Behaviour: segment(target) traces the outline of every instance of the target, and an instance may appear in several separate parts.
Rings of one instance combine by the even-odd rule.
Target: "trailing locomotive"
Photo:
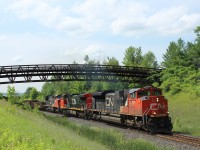
[[[60,112],[64,114],[66,114],[68,109],[69,109],[69,102],[70,94],[62,94],[64,95],[48,96],[46,97],[45,100],[46,101],[44,106],[46,110],[54,112]]]
[[[81,94],[81,95],[76,94],[70,95],[71,94],[59,95],[55,97],[49,96],[46,99],[46,104],[45,106],[46,110],[57,112],[61,112],[70,115],[74,115],[78,117],[82,117],[87,119],[102,120],[119,123],[136,128],[140,129],[144,129],[153,132],[160,132],[171,133],[172,129],[172,125],[168,110],[168,103],[162,94],[161,89],[149,86],[141,88],[137,88],[126,90],[116,91],[108,90],[100,92],[90,93]]]

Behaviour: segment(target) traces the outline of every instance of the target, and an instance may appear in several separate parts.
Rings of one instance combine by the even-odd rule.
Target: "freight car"
[[[44,110],[45,108],[45,102],[44,102],[37,100],[23,100],[23,104],[31,107],[32,109],[37,108],[40,110]]]
[[[75,94],[71,95],[69,94],[61,96],[51,97],[53,96],[47,96],[45,108],[48,110],[56,112],[60,112],[65,113],[69,115],[74,115],[78,117],[82,117],[87,119],[102,120],[112,122],[114,122],[128,126],[149,131],[153,133],[156,132],[160,132],[171,133],[172,129],[172,125],[168,110],[168,103],[162,94],[161,89],[149,86],[145,87],[117,91],[109,90],[99,92],[91,93],[79,94],[81,95]]]

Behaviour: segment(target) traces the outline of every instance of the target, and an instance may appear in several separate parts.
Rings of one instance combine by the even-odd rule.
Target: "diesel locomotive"
[[[79,94],[75,94],[69,95],[71,94],[58,95],[54,97],[49,95],[46,99],[46,102],[44,106],[45,109],[51,111],[56,112],[60,112],[69,115],[74,115],[78,117],[86,118],[87,119],[102,120],[110,122],[114,122],[139,129],[143,129],[153,133],[158,132],[171,133],[173,125],[172,126],[171,119],[169,116],[168,106],[168,102],[162,94],[161,89],[150,86],[146,86],[148,87],[130,89],[122,90],[118,91],[108,90],[92,93]]]

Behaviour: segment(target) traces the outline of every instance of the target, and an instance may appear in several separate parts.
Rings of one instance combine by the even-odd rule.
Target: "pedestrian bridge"
[[[77,64],[37,64],[35,65],[22,65],[4,66],[0,66],[0,84],[18,83],[33,82],[40,82],[63,81],[98,81],[115,82],[119,82],[119,81],[123,82],[146,83],[150,83],[154,82],[155,79],[150,79],[149,76],[157,74],[162,71],[158,69],[140,67],[122,66],[111,65]]]

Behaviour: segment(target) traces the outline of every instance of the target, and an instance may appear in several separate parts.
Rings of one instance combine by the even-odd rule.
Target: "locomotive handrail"
[[[141,67],[121,66],[112,65],[80,64],[37,64],[33,65],[22,65],[4,66],[0,66],[0,84],[16,83],[33,82],[39,82],[58,81],[62,81],[60,80],[67,81],[112,81],[133,82],[145,82],[149,83],[154,82],[147,78],[148,77],[161,71],[160,69],[148,68]]]

